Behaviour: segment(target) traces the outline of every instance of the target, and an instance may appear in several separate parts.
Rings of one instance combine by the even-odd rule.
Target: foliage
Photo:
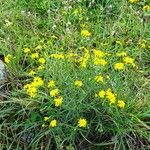
[[[1,10],[0,19],[0,55],[5,55],[4,60],[7,65],[9,73],[8,79],[5,85],[4,99],[0,101],[1,110],[0,117],[0,149],[66,149],[70,150],[75,149],[143,149],[149,149],[150,140],[150,135],[148,131],[150,130],[150,125],[149,78],[149,54],[150,44],[148,35],[150,26],[149,22],[150,6],[148,1],[125,1],[127,0],[111,1],[98,0],[90,1],[83,0],[73,1],[57,0],[53,1],[45,0],[20,0],[22,1],[1,0],[0,5]]]

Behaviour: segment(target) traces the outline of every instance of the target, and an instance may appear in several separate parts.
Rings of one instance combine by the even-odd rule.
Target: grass
[[[149,35],[150,22],[149,24],[150,6],[149,0],[141,1],[132,4],[126,0],[96,0],[92,2],[84,0],[82,1],[71,1],[57,0],[53,1],[45,0],[20,0],[22,1],[0,0],[0,57],[6,62],[7,66],[8,77],[4,85],[4,91],[0,97],[0,123],[0,149],[14,149],[18,150],[23,149],[42,149],[46,150],[53,149],[65,149],[69,150],[80,149],[114,149],[118,150],[135,149],[145,150],[150,148],[150,122],[149,67],[150,46]],[[59,89],[59,93],[52,97],[49,92],[55,89]],[[40,56],[35,59],[31,59],[32,53],[36,53]],[[55,86],[48,87],[49,80],[55,82]],[[56,120],[56,126],[50,126],[50,121]],[[115,68],[116,63],[121,63],[121,69]],[[83,85],[76,85],[74,83],[79,80]],[[99,91],[104,91],[104,96],[100,96]],[[29,71],[35,71],[35,75],[31,75]],[[84,123],[79,122],[79,119],[84,119]],[[24,53],[26,47],[30,52]],[[63,100],[62,103],[59,101],[62,96]],[[44,121],[44,117],[48,117],[48,120]],[[121,106],[117,103],[121,100]],[[41,57],[45,60],[39,61]],[[56,98],[59,106],[56,105]]]

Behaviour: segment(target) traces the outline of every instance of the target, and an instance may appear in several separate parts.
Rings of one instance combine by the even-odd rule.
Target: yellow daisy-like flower
[[[104,82],[103,77],[100,75],[99,75],[95,76],[95,78],[96,82],[100,82],[98,83],[103,82]]]
[[[87,120],[83,118],[80,118],[78,121],[78,126],[82,128],[85,128],[87,125]]]
[[[87,64],[87,59],[82,59],[82,61],[80,63],[80,67],[85,68],[86,68]]]
[[[123,100],[119,100],[117,104],[117,106],[123,109],[125,106],[125,102]]]
[[[146,5],[144,6],[143,7],[144,12],[145,11],[149,11],[150,9],[150,5]]]
[[[54,80],[50,80],[48,83],[48,88],[56,87],[55,86],[55,81]]]
[[[123,59],[125,63],[130,63],[130,64],[134,63],[134,59],[129,57],[124,57]]]
[[[115,70],[123,70],[124,68],[124,64],[122,63],[116,63],[114,66]]]
[[[127,56],[127,53],[125,52],[119,52],[115,54],[117,55],[115,56],[122,57]]]
[[[41,58],[38,60],[40,64],[45,64],[46,60],[43,58]]]
[[[91,35],[91,33],[87,30],[85,29],[81,31],[81,36],[86,37],[92,36]]]
[[[28,74],[31,76],[35,75],[37,73],[35,71],[31,70]]]
[[[45,83],[44,82],[41,77],[34,77],[34,79],[32,83],[32,85],[36,87],[41,86]]]
[[[133,4],[133,3],[137,3],[139,0],[129,0],[129,2]]]
[[[105,53],[103,51],[95,49],[93,49],[94,56],[98,58],[101,58],[105,56]]]
[[[105,66],[107,63],[108,62],[104,59],[94,58],[94,64],[96,65],[100,65]]]
[[[56,107],[57,107],[61,106],[63,102],[63,99],[60,95],[59,97],[54,99],[54,103]]]
[[[38,68],[37,67],[38,71],[40,71],[44,69],[45,67],[46,66],[41,66],[41,64]]]
[[[9,54],[5,56],[4,59],[5,63],[9,64],[11,60],[12,56],[12,55]]]
[[[143,39],[139,41],[139,46],[142,48],[146,48],[147,42],[145,39]]]
[[[142,48],[146,48],[146,44],[145,43],[141,43],[140,46]]]
[[[129,57],[124,57],[123,60],[126,64],[130,64],[134,67],[135,66],[134,59]]]
[[[52,54],[48,57],[58,59],[64,59],[65,57],[65,55],[63,54]]]
[[[31,59],[35,59],[39,57],[39,53],[35,53],[31,54]]]
[[[44,119],[44,121],[48,121],[49,117],[45,116]]]
[[[29,93],[28,91],[28,94],[31,98],[35,98],[37,94],[36,91],[37,91],[36,88],[32,88],[32,90],[31,88]]]
[[[24,53],[29,53],[30,51],[30,49],[29,48],[25,48],[24,51]]]
[[[83,86],[83,82],[80,80],[76,80],[74,84],[74,85],[79,87]]]
[[[55,119],[50,122],[50,127],[52,127],[52,128],[57,126],[57,120]]]
[[[57,96],[59,93],[59,89],[54,89],[50,91],[50,96],[53,97]]]
[[[110,104],[114,104],[116,101],[116,97],[114,93],[112,93],[111,89],[108,89],[106,92],[106,98],[109,100]]]
[[[42,45],[38,45],[35,49],[35,50],[39,50],[42,49]]]
[[[37,95],[37,91],[36,87],[31,84],[33,83],[24,85],[24,90],[26,90],[27,94],[32,98],[33,98]]]
[[[118,40],[117,39],[116,44],[121,45],[122,45],[122,42]]]
[[[104,98],[106,93],[104,92],[106,91],[103,90],[99,91],[98,95],[100,98]]]

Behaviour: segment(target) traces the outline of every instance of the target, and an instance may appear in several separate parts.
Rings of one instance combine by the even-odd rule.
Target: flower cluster
[[[50,120],[50,118],[46,116],[44,118],[44,122],[46,123],[42,124],[42,127],[45,127],[47,122],[49,122],[49,126],[53,128],[57,126],[57,120],[55,119]]]
[[[45,116],[43,120],[44,120],[44,124],[42,124],[42,127],[46,127],[47,125],[47,123],[49,123],[49,127],[53,128],[57,126],[58,125],[58,121],[55,119],[50,120],[50,118],[46,116]],[[77,126],[81,128],[86,128],[87,126],[87,120],[85,118],[82,118],[78,119],[78,121]]]
[[[98,94],[98,97],[101,98],[106,98],[109,102],[110,106],[112,104],[116,104],[118,107],[123,108],[125,107],[125,102],[122,100],[120,100],[116,101],[117,98],[116,97],[117,95],[113,93],[111,89],[107,89],[106,91],[104,90],[100,90]]]
[[[24,84],[24,89],[31,98],[32,98],[36,97],[37,93],[37,91],[38,87],[39,87],[43,86],[44,82],[41,77],[34,77],[33,81],[32,82],[25,85]]]
[[[123,70],[126,64],[127,66],[128,64],[133,66],[134,68],[136,66],[133,58],[129,57],[126,52],[121,52],[116,54],[117,57],[121,57],[122,58],[122,62],[115,63],[114,65],[114,69],[117,70]]]
[[[101,65],[99,66],[104,66],[108,63],[104,58],[107,54],[100,50],[96,49],[94,49],[93,52],[94,53],[94,57],[93,61],[94,65],[98,66]]]
[[[4,59],[5,63],[8,63],[6,64],[10,63],[11,59],[12,59],[12,55],[8,54],[9,55],[6,55]]]
[[[75,86],[79,87],[83,86],[83,82],[80,80],[76,80],[74,84]]]
[[[136,3],[140,0],[129,0],[130,3]]]
[[[91,34],[88,30],[84,29],[82,30],[81,31],[81,36],[86,37],[92,36],[91,35]]]
[[[60,90],[57,88],[54,80],[50,80],[48,83],[48,87],[50,91],[50,96],[54,98],[54,103],[55,107],[57,107],[61,106],[63,102],[63,98],[60,94]]]

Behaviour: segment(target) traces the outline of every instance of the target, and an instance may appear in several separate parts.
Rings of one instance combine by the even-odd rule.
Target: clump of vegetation
[[[75,1],[73,0],[67,1],[63,0],[59,1],[39,0],[6,1],[2,0],[0,3],[1,12],[0,19],[1,30],[0,28],[0,53],[4,58],[8,72],[8,78],[4,85],[5,90],[2,101],[0,100],[1,111],[0,119],[1,123],[0,128],[0,149],[65,149],[69,150],[76,149],[149,149],[150,139],[150,117],[150,107],[148,87],[149,81],[149,53],[150,45],[148,33],[149,31],[149,20],[150,6],[148,1],[129,0],[111,1],[95,0],[90,2],[82,0]]]

